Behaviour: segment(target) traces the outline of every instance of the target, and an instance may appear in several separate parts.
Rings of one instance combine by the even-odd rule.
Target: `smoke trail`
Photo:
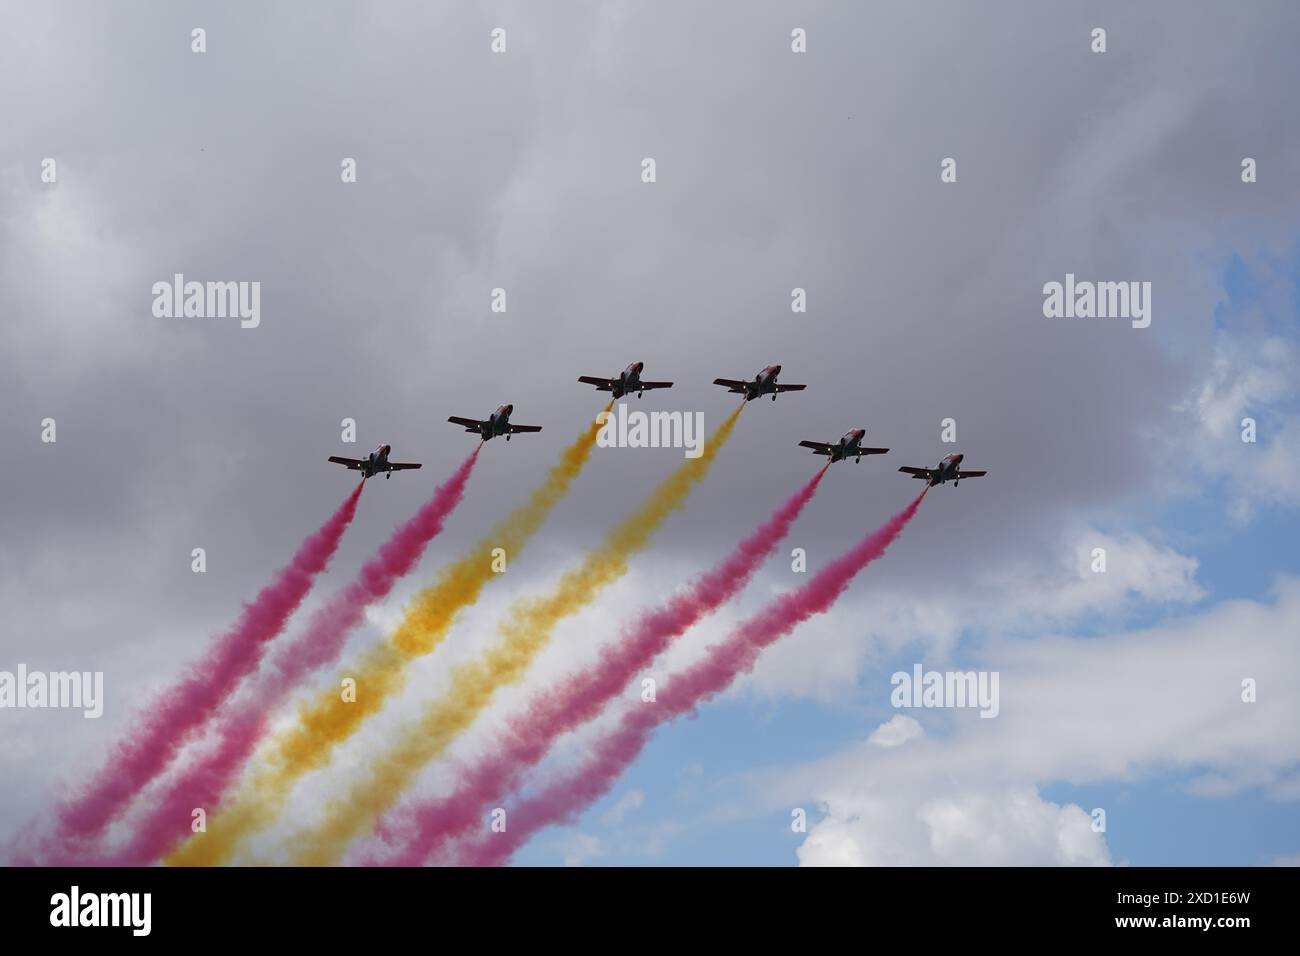
[[[481,833],[460,848],[457,862],[467,865],[497,865],[503,863],[536,832],[545,826],[569,821],[605,794],[641,751],[656,726],[694,709],[729,686],[736,677],[751,670],[762,650],[809,617],[827,611],[859,571],[883,554],[913,517],[927,492],[923,491],[910,505],[815,575],[808,583],[778,597],[736,628],[722,644],[711,647],[704,658],[670,680],[666,694],[661,690],[656,703],[635,705],[626,711],[616,727],[593,745],[591,755],[573,771],[562,774],[523,802],[509,815],[506,832]]]
[[[456,774],[459,784],[452,795],[402,808],[380,832],[390,845],[405,844],[399,853],[382,862],[391,865],[418,866],[447,841],[463,835],[480,823],[488,802],[518,786],[526,770],[540,760],[558,737],[591,719],[676,638],[742,590],[783,538],[817,490],[828,464],[715,566],[659,608],[641,615],[633,624],[624,628],[617,640],[602,648],[596,667],[575,673],[556,689],[539,694],[509,722],[508,731],[492,742],[478,762]]]
[[[263,734],[267,719],[304,677],[335,661],[342,651],[349,633],[361,622],[367,607],[389,595],[395,583],[414,567],[460,501],[482,447],[481,443],[416,513],[396,531],[362,567],[353,581],[315,612],[306,628],[294,641],[279,648],[253,686],[238,697],[227,700],[217,715],[216,743],[182,771],[150,805],[142,821],[132,823],[133,834],[125,846],[113,852],[106,862],[112,865],[141,865],[161,857],[190,833],[191,811],[198,806],[211,813],[242,769]]]
[[[268,642],[277,635],[304,599],[317,575],[327,567],[355,513],[364,483],[359,483],[323,526],[304,541],[292,559],[244,610],[234,627],[219,637],[203,659],[190,666],[182,678],[140,713],[88,786],[77,796],[57,808],[54,830],[46,850],[53,854],[74,854],[120,813],[133,796],[168,765],[187,740],[240,681],[258,666]]]
[[[495,690],[518,679],[549,640],[557,623],[590,603],[603,588],[626,573],[628,557],[645,547],[654,531],[668,515],[681,506],[690,490],[704,477],[733,430],[744,404],[740,405],[706,442],[702,454],[680,466],[653,491],[647,500],[610,531],[601,545],[589,552],[579,566],[566,572],[547,597],[517,603],[499,628],[502,639],[480,658],[460,665],[452,672],[449,690],[373,764],[372,771],[351,787],[345,799],[332,803],[323,824],[298,840],[298,865],[322,865],[339,860],[349,843],[392,805],[426,763],[438,755],[488,705]]]
[[[473,603],[492,576],[492,549],[501,548],[512,558],[524,548],[554,506],[561,500],[586,462],[602,425],[595,418],[552,468],[526,502],[499,521],[492,531],[460,559],[440,572],[438,581],[418,594],[406,610],[403,621],[384,643],[375,646],[349,675],[355,680],[356,699],[345,703],[333,687],[299,712],[297,725],[274,739],[265,765],[259,768],[237,799],[203,833],[195,835],[167,859],[172,865],[214,865],[228,861],[238,843],[273,819],[300,775],[324,765],[337,745],[347,739],[392,696],[403,689],[407,665],[413,660],[432,651],[443,639],[458,612]]]

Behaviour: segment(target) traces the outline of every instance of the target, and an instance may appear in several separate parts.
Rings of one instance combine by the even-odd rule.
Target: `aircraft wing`
[[[959,470],[956,475],[957,480],[968,478],[985,476],[988,472],[984,470],[972,471],[963,471]]]
[[[928,479],[933,477],[934,473],[933,469],[904,466],[899,467],[900,472],[908,474],[914,478],[923,478]]]
[[[328,461],[344,465],[350,470],[359,470],[363,469],[365,462],[360,460],[336,456],[329,456]]]
[[[605,391],[612,391],[613,383],[612,379],[603,378],[588,376],[579,376],[578,382],[596,386],[598,390]]]
[[[421,463],[408,463],[388,462],[388,470],[393,471],[413,469],[418,469],[422,467]]]
[[[668,388],[672,387],[673,383],[671,382],[649,381],[643,381],[639,383],[639,390],[650,390]]]
[[[824,455],[832,455],[832,446],[828,443],[805,440],[798,442],[799,446],[812,449],[815,454]]]
[[[857,451],[862,455],[879,455],[888,453],[889,449],[887,448],[877,448],[859,447]]]
[[[477,420],[455,416],[449,416],[448,421],[465,427],[470,430],[477,431],[488,423]]]
[[[807,386],[804,384],[781,384],[779,383],[775,385],[775,391],[780,392],[795,391],[804,390]]]
[[[744,393],[747,389],[748,383],[729,379],[718,378],[714,380],[714,384],[727,387],[731,392]]]
[[[542,430],[542,426],[527,425],[521,425],[511,423],[509,427],[510,433],[531,432],[539,432]]]

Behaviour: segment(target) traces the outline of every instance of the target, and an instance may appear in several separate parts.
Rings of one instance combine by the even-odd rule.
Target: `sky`
[[[717,561],[816,470],[799,439],[830,440],[857,426],[890,454],[834,466],[788,539],[739,598],[687,633],[652,669],[665,683],[771,597],[803,583],[789,552],[802,547],[812,574],[904,505],[916,489],[895,471],[959,451],[988,477],[934,489],[903,536],[831,609],[781,640],[726,695],[662,729],[612,792],[568,826],[541,832],[515,859],[527,865],[1272,864],[1300,861],[1300,557],[1300,297],[1300,129],[1294,4],[1257,2],[1246,17],[1222,3],[381,3],[5,3],[0,33],[0,441],[0,669],[104,671],[106,704],[98,721],[71,711],[0,710],[0,842],[20,832],[130,728],[134,714],[197,657],[353,486],[326,458],[386,443],[424,468],[366,488],[357,520],[296,621],[324,601],[474,447],[446,416],[481,416],[503,402],[544,432],[486,445],[463,502],[424,559],[350,641],[351,658],[385,636],[413,594],[526,494],[604,401],[576,379],[644,361],[646,377],[676,382],[634,406],[702,413],[711,430],[735,405],[713,382],[777,363],[807,391],[749,406],[709,476],[600,600],[563,624],[521,683],[503,689],[448,756],[423,770],[413,793],[441,793],[522,702],[590,663],[626,622]],[[514,599],[542,593],[683,458],[680,449],[597,449],[572,492],[390,705],[320,771],[307,776],[254,851],[270,860],[444,684],[451,667],[483,652]],[[154,316],[152,286],[174,276],[261,283],[261,324]],[[914,668],[998,672],[1000,714],[892,707],[890,675]],[[1044,284],[1078,279],[1151,283],[1151,322],[1044,316]],[[575,763],[618,709],[560,742],[534,780]],[[807,312],[791,311],[792,289],[806,289]]]

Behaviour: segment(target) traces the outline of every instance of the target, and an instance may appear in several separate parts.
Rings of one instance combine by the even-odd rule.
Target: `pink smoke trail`
[[[812,615],[827,611],[859,571],[884,553],[915,514],[925,495],[924,490],[910,505],[826,567],[804,585],[777,598],[740,626],[723,642],[710,648],[705,658],[673,678],[657,703],[636,705],[626,711],[617,726],[595,743],[591,756],[571,772],[559,776],[510,812],[506,832],[482,833],[460,846],[456,862],[465,865],[501,865],[541,827],[568,822],[606,793],[638,755],[657,725],[689,712],[730,685],[736,677],[751,670],[762,650]]]
[[[527,769],[540,760],[555,739],[597,715],[635,676],[677,637],[739,592],[785,536],[816,491],[826,471],[825,466],[722,561],[654,612],[649,612],[623,631],[619,639],[602,649],[597,667],[571,676],[557,690],[539,695],[509,722],[507,732],[471,767],[458,774],[459,785],[452,795],[399,809],[378,829],[382,839],[392,845],[404,844],[398,853],[382,862],[392,865],[418,866],[443,844],[480,824],[482,808],[492,799],[517,787]]]
[[[202,807],[210,815],[240,773],[265,732],[269,717],[303,678],[338,659],[350,631],[360,623],[368,606],[387,596],[396,582],[416,565],[431,540],[441,531],[446,519],[460,502],[480,451],[481,443],[409,521],[402,525],[361,568],[355,579],[315,613],[306,628],[293,642],[280,648],[253,686],[241,696],[227,702],[219,713],[215,744],[167,785],[163,793],[151,800],[143,819],[135,823],[127,843],[96,863],[119,866],[141,865],[160,858],[190,834],[192,809]]]
[[[133,796],[169,764],[189,736],[244,677],[257,668],[268,642],[281,631],[337,550],[343,534],[354,518],[363,485],[359,484],[323,526],[304,541],[293,558],[244,610],[235,626],[219,637],[203,659],[191,666],[180,680],[143,711],[124,739],[115,746],[104,766],[80,795],[64,803],[56,812],[56,840],[72,849],[82,841],[96,836],[124,807]]]

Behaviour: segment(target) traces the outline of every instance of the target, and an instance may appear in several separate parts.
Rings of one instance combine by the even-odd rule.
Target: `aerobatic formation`
[[[621,694],[676,638],[738,596],[788,533],[836,462],[888,454],[889,448],[865,445],[866,429],[854,427],[836,441],[801,440],[797,444],[827,461],[712,568],[699,570],[657,608],[632,616],[598,656],[506,720],[490,749],[476,761],[455,766],[452,794],[421,794],[416,777],[487,711],[499,691],[521,680],[560,622],[588,606],[628,571],[629,562],[708,474],[749,402],[807,388],[779,381],[783,367],[774,363],[747,380],[715,379],[742,402],[706,437],[702,451],[680,463],[544,593],[517,600],[500,616],[496,643],[449,668],[419,715],[369,750],[350,786],[326,804],[322,816],[283,845],[280,862],[311,863],[502,865],[539,829],[571,820],[610,788],[659,725],[694,711],[751,669],[762,650],[814,615],[827,612],[859,572],[881,557],[913,518],[930,488],[987,474],[963,468],[964,454],[949,454],[933,468],[904,466],[898,472],[925,481],[924,489],[879,526],[863,525],[859,542],[795,587],[772,598],[672,681],[652,706],[621,706]],[[398,526],[348,583],[326,598],[292,638],[283,635],[356,516],[366,479],[422,467],[420,462],[394,462],[387,442],[363,458],[327,457],[360,475],[360,482],[196,663],[136,716],[89,782],[67,793],[8,846],[10,861],[21,864],[212,865],[248,859],[250,841],[276,818],[302,775],[328,765],[338,750],[407,685],[411,665],[434,651],[496,573],[499,554],[521,552],[583,468],[616,401],[675,385],[643,378],[644,363],[634,361],[612,378],[581,375],[578,381],[613,396],[600,415],[586,425],[527,499],[411,598],[397,627],[346,665],[352,696],[327,681],[313,690],[312,679],[344,661],[345,644],[373,607],[413,570],[462,498],[485,443],[543,429],[512,422],[513,404],[503,404],[484,419],[449,417],[481,441],[410,519]],[[536,773],[561,737],[605,716],[586,759],[560,771]],[[516,825],[498,829],[490,821],[497,807],[514,808]],[[303,689],[316,695],[296,709],[286,706]]]

